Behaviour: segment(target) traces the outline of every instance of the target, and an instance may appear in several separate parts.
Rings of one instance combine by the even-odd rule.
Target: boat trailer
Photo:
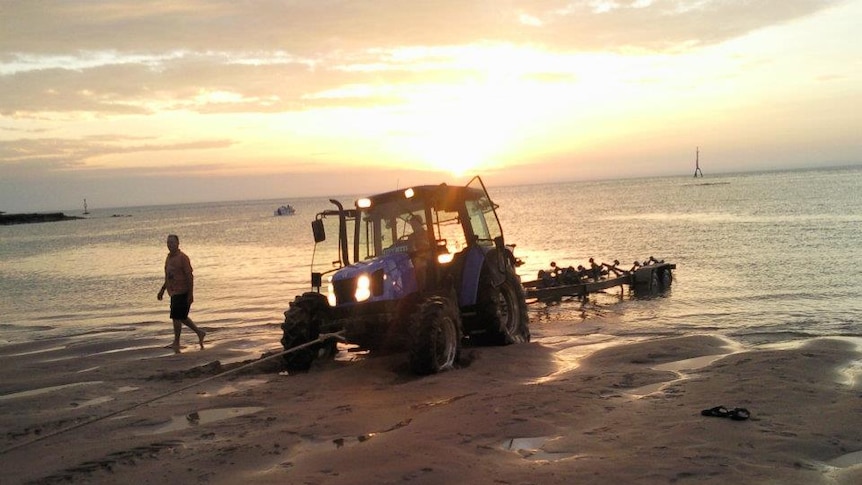
[[[619,286],[621,294],[627,285],[636,297],[650,296],[658,294],[669,289],[673,280],[673,272],[676,268],[675,264],[666,262],[651,257],[643,262],[635,261],[630,269],[619,268],[619,260],[614,260],[613,264],[597,263],[593,258],[589,258],[589,268],[582,265],[576,267],[570,266],[563,268],[552,261],[550,270],[539,270],[537,280],[522,282],[528,302],[553,302],[568,298],[586,299],[590,293],[599,292]]]

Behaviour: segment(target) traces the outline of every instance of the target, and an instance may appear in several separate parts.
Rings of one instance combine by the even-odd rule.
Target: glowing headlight
[[[454,258],[454,254],[450,253],[442,253],[444,254],[439,254],[437,257],[438,263],[442,264],[446,264],[451,262]]]
[[[371,285],[371,281],[368,275],[363,274],[358,277],[356,281],[355,298],[357,302],[365,301],[370,297],[371,293],[370,287]]]
[[[336,306],[336,298],[332,282],[332,278],[329,276],[327,286],[327,298],[330,306]]]

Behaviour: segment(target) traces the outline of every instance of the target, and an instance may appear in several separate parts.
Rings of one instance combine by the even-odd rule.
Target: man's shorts
[[[171,295],[170,310],[170,318],[173,320],[184,320],[188,318],[190,308],[190,304],[188,302],[188,294],[179,294],[177,295]]]

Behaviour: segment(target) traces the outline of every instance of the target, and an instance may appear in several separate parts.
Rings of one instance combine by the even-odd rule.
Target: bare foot
[[[180,353],[181,349],[181,346],[177,343],[171,343],[163,348],[175,350],[174,351],[174,353]]]
[[[200,333],[198,334],[199,340],[200,349],[203,350],[204,348],[204,339],[206,335],[206,333],[204,330],[200,330]]]

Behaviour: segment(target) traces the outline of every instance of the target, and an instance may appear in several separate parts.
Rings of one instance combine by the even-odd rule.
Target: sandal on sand
[[[746,420],[750,418],[750,413],[747,409],[743,408],[735,408],[729,412],[729,417],[734,420]]]
[[[722,406],[717,406],[712,408],[703,410],[701,411],[701,415],[705,416],[720,417],[728,417],[731,412],[726,407]]]
[[[739,408],[739,407],[729,410],[724,406],[717,406],[712,408],[703,410],[701,411],[701,415],[706,416],[728,418],[740,421],[750,419],[750,412],[745,408]]]

